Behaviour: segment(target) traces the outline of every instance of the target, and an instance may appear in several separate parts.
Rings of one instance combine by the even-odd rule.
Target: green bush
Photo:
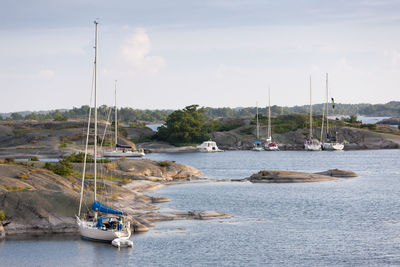
[[[73,167],[68,160],[61,160],[56,164],[54,165],[47,162],[45,163],[44,168],[49,170],[56,174],[60,175],[61,176],[69,176],[73,174]]]
[[[0,210],[0,222],[2,222],[5,218],[5,214],[3,210]]]
[[[64,160],[73,163],[83,163],[84,161],[84,159],[85,153],[81,152],[77,153],[73,153],[69,156],[65,157]],[[89,163],[94,163],[94,158],[89,155],[87,155],[86,162]],[[100,159],[96,161],[99,163],[108,163],[112,161],[108,159],[107,159]]]
[[[14,164],[15,162],[14,158],[5,158],[5,161],[3,161],[7,164]]]
[[[158,165],[161,167],[167,167],[172,166],[170,165],[176,161],[172,161],[164,160],[166,161],[162,161],[158,162]]]
[[[67,143],[63,143],[59,145],[59,148],[67,148],[68,146],[68,144]]]
[[[35,156],[30,159],[32,161],[39,161],[38,157]]]

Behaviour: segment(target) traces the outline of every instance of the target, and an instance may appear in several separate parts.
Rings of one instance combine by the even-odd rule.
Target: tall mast
[[[117,126],[117,80],[115,80],[115,148],[117,148],[118,141],[117,140],[118,136],[117,131],[118,127]]]
[[[312,89],[311,74],[310,77],[310,137],[311,139],[313,135],[312,130]]]
[[[270,88],[268,88],[268,140],[271,141],[271,116],[270,101]]]
[[[329,123],[328,112],[329,108],[327,107],[329,107],[328,102],[328,73],[326,73],[326,133],[328,136],[329,132]]]
[[[256,102],[256,117],[257,129],[256,127],[257,131],[257,142],[259,139],[259,128],[258,113],[258,102]]]
[[[94,20],[95,28],[95,48],[94,46],[95,51],[94,70],[94,93],[95,91],[94,98],[94,105],[95,111],[94,109],[95,120],[95,124],[94,143],[94,199],[96,202],[97,196],[97,187],[96,189],[97,181],[97,59],[98,53],[97,49],[98,43],[98,22]]]

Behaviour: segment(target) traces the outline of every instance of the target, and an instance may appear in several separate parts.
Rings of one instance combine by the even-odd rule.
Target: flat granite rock
[[[295,172],[296,171],[275,170],[263,170],[247,178],[250,182],[257,183],[287,183],[310,182],[314,182],[334,180],[334,179],[348,177],[354,177],[358,176],[353,171],[334,169],[323,172],[317,173]]]

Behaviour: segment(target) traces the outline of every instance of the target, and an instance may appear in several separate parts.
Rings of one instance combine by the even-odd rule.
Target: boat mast
[[[328,110],[329,112],[328,106],[329,108],[328,101],[328,73],[326,73],[326,134],[328,137],[329,131],[329,125]]]
[[[94,139],[94,199],[96,202],[97,198],[97,190],[96,186],[97,180],[97,59],[98,53],[97,49],[98,43],[98,22],[94,20],[95,28],[95,48],[94,46],[95,51],[94,72],[94,106],[95,110],[94,111],[95,123],[94,128],[95,126]]]
[[[313,136],[312,129],[312,91],[311,74],[310,77],[310,138],[314,137]]]
[[[258,102],[256,102],[256,117],[257,129],[256,127],[257,131],[257,142],[259,139],[259,128],[258,113]]]
[[[117,135],[118,137],[117,130],[117,80],[115,80],[115,147],[117,150],[117,143],[118,145],[117,137],[118,139]]]
[[[270,142],[272,141],[271,136],[271,117],[270,100],[270,88],[268,88],[268,141]]]

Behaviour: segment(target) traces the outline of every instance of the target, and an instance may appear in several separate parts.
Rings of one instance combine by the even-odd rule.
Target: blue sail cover
[[[125,148],[130,149],[133,147],[129,146],[128,146],[116,144],[116,147],[119,148]]]
[[[108,207],[104,205],[97,201],[94,201],[92,205],[92,210],[94,211],[106,213],[110,214],[123,215],[124,215],[124,212],[114,209]]]
[[[252,144],[258,145],[259,144],[259,140],[258,139]]]

